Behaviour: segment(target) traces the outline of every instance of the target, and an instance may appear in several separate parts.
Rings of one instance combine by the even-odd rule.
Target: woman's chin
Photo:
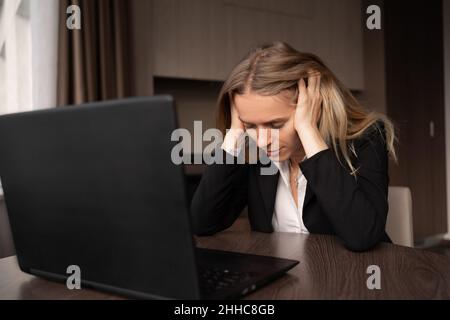
[[[289,157],[287,156],[282,156],[280,155],[277,159],[276,161],[280,162],[283,161],[287,160]]]
[[[268,157],[273,161],[281,162],[282,161],[287,160],[289,157],[286,153],[281,151],[281,152],[268,153]]]

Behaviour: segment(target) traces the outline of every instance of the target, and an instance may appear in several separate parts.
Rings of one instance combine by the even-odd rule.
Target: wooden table
[[[356,253],[346,250],[334,236],[281,233],[266,234],[250,231],[245,220],[240,219],[233,227],[212,237],[198,238],[198,245],[203,247],[275,256],[299,260],[300,264],[283,277],[246,297],[246,299],[450,299],[450,259],[445,256],[423,250],[414,249],[388,244],[382,244],[368,252]],[[121,299],[121,297],[88,289],[70,291],[62,284],[49,281],[23,273],[18,268],[15,257],[0,259],[0,299]],[[379,265],[381,273],[381,289],[368,290],[366,283],[369,276],[366,272],[369,265]]]

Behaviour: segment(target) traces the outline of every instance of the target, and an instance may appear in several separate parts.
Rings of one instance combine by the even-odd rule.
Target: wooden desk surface
[[[354,253],[347,250],[332,236],[280,233],[266,234],[249,231],[246,221],[240,219],[233,227],[212,237],[198,238],[198,245],[203,247],[275,256],[299,260],[300,264],[283,277],[246,297],[246,299],[450,299],[450,259],[445,256],[422,250],[409,248],[388,244],[382,244],[372,251],[361,253]],[[68,290],[64,284],[48,281],[19,271],[15,257],[0,259],[0,299],[121,299],[121,297],[89,289],[75,290]],[[366,271],[369,265],[378,265],[381,270],[381,290],[369,290],[366,285],[368,275]]]

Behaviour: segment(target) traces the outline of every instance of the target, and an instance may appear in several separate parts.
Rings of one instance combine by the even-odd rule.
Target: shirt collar
[[[273,162],[277,167],[280,172],[280,174],[285,184],[289,186],[290,185],[289,180],[289,160],[284,160],[282,161],[273,161]]]
[[[281,161],[272,161],[277,167],[284,182],[287,186],[290,186],[290,176],[289,159]],[[304,175],[303,174],[300,169],[299,174],[300,174],[298,178],[299,178]],[[308,157],[305,156],[303,160],[304,160]]]

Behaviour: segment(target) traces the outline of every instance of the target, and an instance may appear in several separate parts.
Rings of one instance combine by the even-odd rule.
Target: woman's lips
[[[281,148],[277,150],[267,150],[267,152],[266,150],[267,156],[271,157],[269,156],[275,156],[279,155],[279,153],[282,148]]]

